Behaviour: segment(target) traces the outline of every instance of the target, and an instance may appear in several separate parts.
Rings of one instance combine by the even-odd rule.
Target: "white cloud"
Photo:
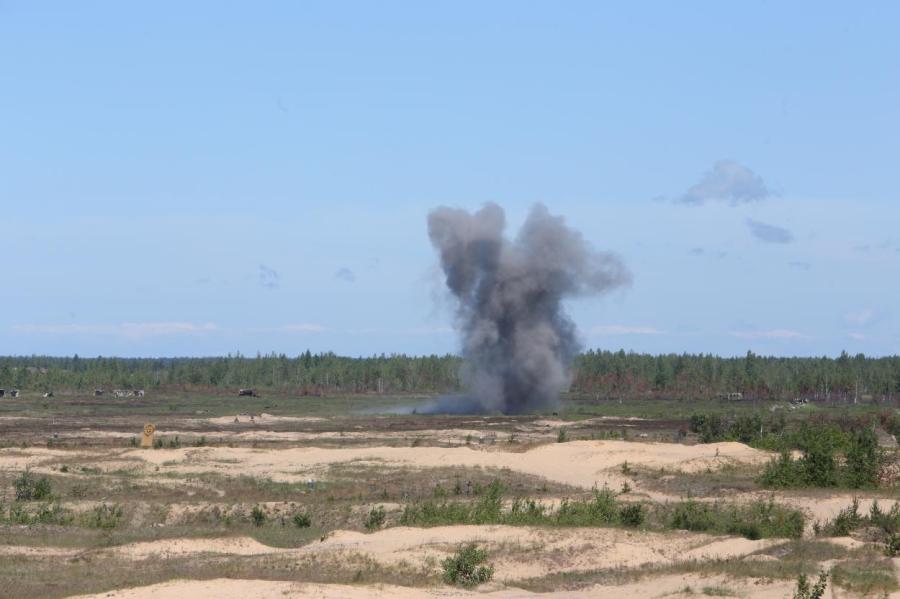
[[[884,314],[878,310],[868,307],[854,312],[850,312],[844,315],[844,320],[849,324],[858,327],[867,327],[877,323],[884,318]]]
[[[763,200],[772,194],[761,177],[748,168],[734,161],[728,160],[719,160],[713,166],[711,170],[704,174],[702,180],[688,189],[677,201],[684,204],[701,205],[709,201],[727,202],[733,206]]]
[[[218,327],[214,323],[197,324],[189,322],[142,322],[144,323],[98,324],[28,325],[16,325],[12,327],[15,332],[27,334],[54,335],[88,335],[122,337],[132,339],[139,339],[151,337],[191,334],[204,334],[217,331]]]
[[[730,333],[732,336],[743,339],[782,339],[786,340],[793,339],[805,339],[809,337],[797,331],[786,329],[771,329],[773,330],[755,331],[734,331]]]
[[[664,332],[653,327],[645,326],[604,325],[600,326],[596,326],[590,329],[590,334],[595,335],[659,335]]]
[[[320,333],[325,332],[329,329],[322,325],[311,323],[299,323],[295,324],[289,324],[273,327],[265,327],[248,329],[250,332],[259,333]]]

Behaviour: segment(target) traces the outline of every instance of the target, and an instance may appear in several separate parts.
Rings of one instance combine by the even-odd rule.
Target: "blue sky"
[[[447,352],[459,347],[424,219],[439,204],[475,209],[491,200],[506,207],[512,235],[532,204],[540,202],[578,228],[597,249],[619,252],[634,274],[633,286],[606,297],[568,305],[587,347],[644,351],[819,355],[850,351],[877,355],[900,353],[900,316],[894,308],[900,287],[900,245],[897,162],[900,151],[900,7],[896,3],[760,2],[621,3],[477,2],[52,3],[0,1],[0,354],[181,355],[332,350],[344,354]]]

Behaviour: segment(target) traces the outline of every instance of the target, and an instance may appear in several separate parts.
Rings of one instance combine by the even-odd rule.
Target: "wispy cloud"
[[[784,340],[801,339],[809,338],[806,335],[797,331],[788,329],[771,329],[773,330],[749,331],[732,331],[730,334],[734,337],[745,339],[780,339]]]
[[[659,335],[664,332],[654,327],[644,326],[608,325],[601,325],[590,328],[590,334],[595,335]]]
[[[856,311],[849,312],[844,315],[844,322],[855,327],[868,327],[876,324],[885,319],[887,315],[885,312],[869,307]]]
[[[747,219],[746,223],[749,228],[752,235],[761,241],[768,243],[788,244],[794,240],[794,236],[792,232],[785,228],[765,223],[751,219]]]
[[[272,269],[263,264],[259,265],[258,279],[261,286],[270,289],[274,289],[278,287],[280,277],[278,272]]]
[[[790,266],[799,270],[808,271],[811,269],[811,264],[806,261],[792,261],[788,263]]]
[[[206,334],[220,330],[214,323],[199,324],[188,322],[144,322],[142,323],[98,324],[22,325],[16,325],[12,327],[14,332],[26,334],[49,335],[81,335],[110,336],[137,339],[162,336]]]
[[[356,277],[354,272],[350,268],[342,267],[336,271],[334,277],[337,279],[350,283],[356,282]]]
[[[296,324],[288,324],[271,327],[261,327],[249,329],[249,332],[258,333],[278,333],[293,334],[316,333],[321,333],[330,330],[323,325],[312,323],[298,323]]]
[[[724,202],[733,206],[760,201],[769,198],[772,194],[761,177],[748,168],[732,160],[720,160],[715,163],[710,171],[706,172],[701,180],[676,199],[676,202],[689,205],[702,205],[708,202]]]
[[[859,341],[864,341],[867,339],[866,335],[861,333],[855,332],[850,332],[852,333],[848,333],[848,337],[854,340]]]

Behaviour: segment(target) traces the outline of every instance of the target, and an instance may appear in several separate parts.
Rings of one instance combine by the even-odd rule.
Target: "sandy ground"
[[[349,597],[364,599],[392,599],[429,598],[442,599],[472,597],[482,597],[488,599],[526,599],[538,597],[556,597],[564,599],[621,599],[667,597],[673,598],[694,597],[706,587],[724,587],[737,591],[741,597],[752,599],[779,599],[791,597],[792,584],[784,582],[761,583],[725,579],[721,577],[701,578],[694,575],[663,576],[647,582],[613,586],[599,585],[575,591],[563,591],[542,594],[496,585],[491,590],[483,588],[472,591],[449,588],[411,588],[387,585],[360,586],[309,584],[260,580],[240,580],[218,579],[206,581],[175,581],[149,586],[79,597],[79,599],[182,599],[189,598],[246,599],[280,599],[295,597],[313,597],[321,599],[343,599]],[[688,588],[694,590],[690,595],[680,592]]]
[[[245,413],[228,416],[205,419],[200,422],[218,425],[227,425],[252,423],[262,425],[266,425],[280,423],[301,423],[320,422],[326,419],[318,417],[307,417],[275,416],[264,412],[259,414],[253,414]]]
[[[760,464],[770,459],[770,454],[741,444],[728,442],[693,446],[659,443],[640,443],[621,441],[575,441],[538,446],[528,451],[513,453],[495,449],[420,447],[304,448],[256,450],[249,448],[189,448],[159,452],[135,450],[124,452],[125,457],[142,459],[153,465],[184,473],[214,471],[226,474],[249,474],[269,477],[278,481],[302,481],[331,464],[352,462],[381,464],[385,466],[430,468],[452,466],[509,469],[546,478],[553,481],[583,488],[609,486],[618,488],[625,479],[621,472],[621,464],[686,472],[695,472],[718,468],[728,463],[745,464]],[[0,467],[4,467],[3,457],[0,453]]]
[[[659,533],[608,528],[541,528],[467,525],[424,528],[395,527],[369,534],[352,531],[335,531],[322,541],[296,548],[272,548],[247,537],[172,539],[135,543],[97,551],[103,555],[128,560],[188,558],[192,555],[211,554],[244,556],[261,555],[303,556],[313,554],[320,558],[342,559],[349,554],[362,555],[385,565],[403,563],[432,568],[462,544],[473,542],[489,549],[496,557],[492,561],[496,569],[495,578],[499,581],[514,581],[561,572],[648,566],[662,566],[685,560],[714,560],[745,556],[784,543],[784,540],[770,539],[752,541],[735,537],[717,537],[688,532]],[[0,547],[0,555],[29,555],[32,550],[51,556],[64,556],[73,553],[65,549],[18,547]]]

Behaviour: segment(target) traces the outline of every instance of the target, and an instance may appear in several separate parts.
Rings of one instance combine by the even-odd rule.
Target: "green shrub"
[[[567,432],[565,428],[560,428],[558,431],[557,438],[557,442],[559,443],[563,443],[568,441],[568,439]]]
[[[887,545],[885,549],[885,556],[893,558],[900,557],[900,533],[894,533],[887,539]]]
[[[866,427],[857,430],[851,435],[845,456],[846,460],[844,471],[845,484],[852,488],[874,487],[878,485],[878,479],[884,460],[884,454],[878,444],[877,438],[872,428]]]
[[[802,534],[805,522],[802,512],[777,504],[773,501],[758,501],[745,505],[726,507],[719,503],[703,503],[691,500],[674,505],[669,522],[671,528],[701,532],[714,532],[728,534],[737,534],[749,539],[770,538],[799,538]]]
[[[723,440],[725,437],[725,426],[721,416],[717,414],[692,414],[690,421],[690,430],[699,435],[700,443],[710,443]]]
[[[738,416],[729,428],[728,437],[745,444],[749,444],[755,441],[762,436],[763,430],[763,420],[761,415],[756,414],[744,415]]]
[[[697,502],[696,500],[690,500],[676,505],[674,511],[671,521],[671,527],[677,529],[699,532],[710,530],[714,524],[711,509],[709,504]]]
[[[799,469],[795,461],[790,454],[788,450],[784,449],[779,456],[768,463],[759,479],[760,484],[772,488],[784,488],[797,486],[800,474]]]
[[[292,521],[297,528],[307,528],[311,526],[311,518],[309,514],[305,512],[298,512],[293,515]]]
[[[374,531],[379,529],[384,525],[386,514],[384,508],[381,506],[376,506],[370,510],[364,521],[364,528],[368,531]]]
[[[804,454],[798,462],[803,482],[807,485],[818,487],[832,487],[838,484],[838,473],[834,443],[827,437],[822,437],[809,439],[804,450]]]
[[[797,583],[797,587],[793,595],[793,599],[821,599],[824,595],[827,585],[827,580],[828,576],[826,572],[821,572],[817,581],[811,588],[809,582],[805,574],[800,574]]]
[[[49,500],[52,496],[52,490],[50,480],[46,477],[37,478],[27,469],[14,481],[15,495],[15,501],[38,501]]]
[[[104,503],[87,513],[86,518],[86,523],[87,527],[109,530],[117,527],[123,516],[123,509],[118,505],[110,506]]]
[[[472,543],[459,548],[455,554],[442,561],[443,580],[446,584],[470,588],[491,580],[494,572],[493,567],[489,565],[482,565],[486,560],[486,552]]]
[[[837,537],[849,536],[850,532],[860,527],[863,523],[863,519],[858,510],[859,504],[858,499],[854,497],[852,504],[839,512],[832,521],[827,524],[824,529],[825,535]]]
[[[251,519],[255,526],[260,527],[265,523],[267,519],[267,514],[258,504],[252,508],[251,513]]]
[[[643,505],[638,503],[634,503],[623,506],[619,511],[619,519],[624,526],[635,527],[639,526],[644,522],[645,514]]]

